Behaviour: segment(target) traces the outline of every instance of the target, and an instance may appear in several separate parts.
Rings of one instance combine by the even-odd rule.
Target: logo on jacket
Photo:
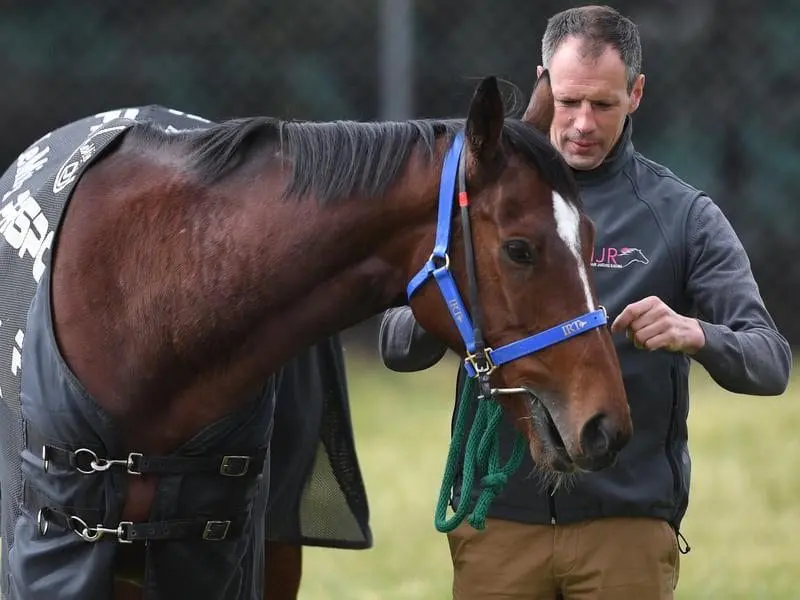
[[[628,247],[616,248],[614,247],[604,247],[599,249],[599,254],[593,251],[591,262],[592,267],[621,269],[627,267],[636,262],[647,265],[649,260],[640,248]]]

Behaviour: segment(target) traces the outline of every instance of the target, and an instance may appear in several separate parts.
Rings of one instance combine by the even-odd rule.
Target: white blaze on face
[[[593,302],[589,284],[586,266],[581,254],[580,225],[580,217],[577,209],[566,201],[561,195],[554,191],[553,198],[554,214],[558,233],[575,258],[579,278],[583,286],[588,312],[596,309]]]

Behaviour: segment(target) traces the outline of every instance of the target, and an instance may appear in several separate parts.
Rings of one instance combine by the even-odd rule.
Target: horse
[[[267,464],[275,384],[282,365],[297,351],[394,306],[409,303],[420,325],[460,355],[480,384],[481,393],[496,397],[526,436],[532,458],[543,470],[556,472],[605,469],[630,438],[632,424],[615,352],[587,267],[595,236],[570,171],[547,138],[555,106],[546,72],[538,80],[522,118],[507,118],[496,78],[487,76],[477,85],[465,119],[423,119],[400,122],[294,122],[264,116],[230,120],[200,131],[172,131],[139,122],[112,121],[91,135],[53,179],[53,193],[75,184],[49,247],[37,249],[33,269],[41,277],[29,309],[21,361],[21,406],[25,445],[21,469],[26,488],[9,561],[13,598],[72,597],[122,600],[164,598],[249,599],[260,584],[256,566],[263,551],[258,535],[268,490]],[[64,400],[47,393],[54,386],[64,393]],[[93,439],[65,439],[90,432]],[[47,567],[47,578],[30,574]]]

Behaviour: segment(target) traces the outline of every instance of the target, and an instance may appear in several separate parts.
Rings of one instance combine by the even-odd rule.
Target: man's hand
[[[613,333],[624,331],[638,348],[651,351],[661,349],[689,354],[694,354],[705,345],[705,335],[697,320],[677,314],[656,296],[650,296],[627,306],[614,321],[611,327]]]

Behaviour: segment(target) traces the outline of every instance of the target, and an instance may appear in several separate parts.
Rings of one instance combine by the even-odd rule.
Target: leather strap
[[[187,456],[153,456],[131,451],[125,458],[106,458],[102,450],[88,446],[76,448],[47,439],[28,423],[26,423],[26,444],[29,450],[43,459],[45,470],[52,464],[67,469],[75,470],[85,474],[103,472],[112,468],[125,468],[128,473],[137,475],[152,474],[162,475],[171,474],[216,473],[223,477],[248,478],[257,476],[262,470],[267,451],[265,447],[254,454],[233,455]]]
[[[44,536],[52,525],[67,531],[73,531],[86,542],[113,541],[124,543],[173,540],[204,541],[223,541],[238,537],[244,530],[248,515],[244,513],[215,518],[195,518],[136,523],[123,521],[114,526],[103,525],[101,511],[97,510],[63,506],[49,498],[26,482],[23,492],[23,507],[35,516],[40,534]]]

